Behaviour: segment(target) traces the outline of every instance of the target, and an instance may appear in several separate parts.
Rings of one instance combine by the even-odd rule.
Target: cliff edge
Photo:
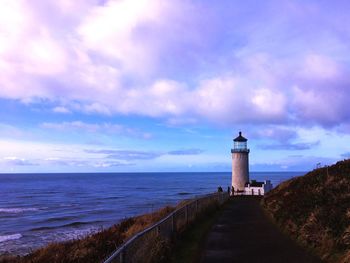
[[[316,169],[303,176],[291,179],[281,184],[266,195],[262,201],[262,205],[280,227],[300,244],[310,249],[322,259],[327,262],[350,262],[350,158],[349,160],[339,161],[334,165],[322,168]]]

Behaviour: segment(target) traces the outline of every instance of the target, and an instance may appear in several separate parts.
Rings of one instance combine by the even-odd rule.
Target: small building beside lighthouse
[[[255,180],[249,181],[249,153],[250,151],[247,146],[247,139],[242,136],[242,132],[239,132],[239,135],[233,140],[234,142],[233,148],[231,149],[232,159],[232,188],[231,195],[263,195],[272,189],[272,183],[268,180],[262,182],[258,182]]]

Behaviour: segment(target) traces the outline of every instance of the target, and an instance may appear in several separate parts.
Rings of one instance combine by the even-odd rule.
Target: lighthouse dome
[[[246,138],[242,136],[242,132],[239,132],[239,136],[234,139],[234,142],[247,142],[247,139]]]

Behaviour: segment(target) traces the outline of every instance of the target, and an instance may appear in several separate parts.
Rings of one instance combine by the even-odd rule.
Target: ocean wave
[[[48,230],[58,228],[60,227],[36,227],[38,228],[33,228],[29,230],[32,231],[37,231]]]
[[[117,196],[114,196],[110,197],[102,197],[97,199],[104,200],[109,200],[120,199],[123,197]]]
[[[190,195],[193,193],[185,192],[179,192],[178,195]]]
[[[33,211],[37,211],[40,209],[36,208],[0,208],[0,213],[19,213]]]
[[[101,230],[101,228],[99,227],[94,226],[92,227],[84,228],[84,229],[64,230],[62,231],[50,233],[48,236],[47,242],[56,242],[65,241],[69,240],[82,238],[89,235],[93,234]]]
[[[61,228],[70,227],[76,227],[84,225],[88,225],[93,224],[102,223],[105,221],[94,221],[84,222],[76,221],[78,222],[74,222],[62,225],[56,226],[46,226],[34,228],[30,229],[30,231],[36,231],[49,230]]]
[[[95,233],[101,230],[101,228],[93,227],[85,229],[71,231],[64,233],[65,236],[63,240],[69,240],[81,238]]]
[[[104,221],[99,221],[98,219],[98,221],[82,222],[79,221],[70,223],[68,224],[63,225],[62,227],[73,227],[82,225],[93,224],[100,223]]]
[[[20,239],[22,236],[22,235],[18,233],[16,234],[9,235],[5,235],[1,236],[0,234],[0,243],[3,242],[7,241],[12,240]]]
[[[48,218],[40,222],[43,223],[47,223],[61,221],[73,220],[79,218],[76,216],[64,216],[60,217],[56,217]]]

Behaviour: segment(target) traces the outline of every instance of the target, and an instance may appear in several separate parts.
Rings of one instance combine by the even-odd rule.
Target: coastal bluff
[[[350,160],[338,161],[335,165],[316,169],[303,176],[291,179],[279,185],[265,196],[261,201],[262,205],[280,227],[300,244],[317,254],[320,258],[326,262],[350,262]]]

